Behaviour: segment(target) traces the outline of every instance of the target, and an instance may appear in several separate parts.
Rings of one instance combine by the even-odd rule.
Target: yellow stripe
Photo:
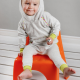
[[[62,64],[60,67],[60,69],[63,73],[64,68],[68,67],[67,64]]]
[[[27,65],[23,67],[24,70],[29,69],[31,72],[31,66],[29,66]]]
[[[52,33],[50,36],[53,40],[56,38],[56,35]]]
[[[20,52],[23,52],[24,48],[20,48]]]

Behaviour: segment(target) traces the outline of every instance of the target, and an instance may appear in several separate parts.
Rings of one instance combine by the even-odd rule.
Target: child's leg
[[[53,46],[47,50],[48,53],[47,54],[49,57],[54,63],[59,69],[62,64],[66,64],[61,57],[58,46],[56,45],[58,44],[53,44]]]
[[[72,69],[70,69],[61,57],[58,46],[56,45],[58,44],[54,44],[49,50],[48,48],[48,54],[47,54],[57,67],[63,72],[64,76],[65,77],[66,77],[74,73],[75,71]]]
[[[26,79],[27,78],[31,78],[32,76],[31,70],[32,66],[33,59],[33,55],[37,54],[37,50],[36,52],[35,47],[34,49],[32,45],[27,45],[23,51],[23,67],[24,71],[18,76],[18,80]]]

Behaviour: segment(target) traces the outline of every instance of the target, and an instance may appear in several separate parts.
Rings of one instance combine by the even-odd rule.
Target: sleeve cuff
[[[68,67],[67,64],[62,64],[60,67],[60,69],[63,73],[64,68]]]
[[[24,70],[29,69],[31,72],[31,66],[29,66],[27,65],[23,67]]]
[[[56,38],[56,35],[52,33],[50,36],[53,40]]]
[[[20,48],[20,52],[23,52],[24,48]]]

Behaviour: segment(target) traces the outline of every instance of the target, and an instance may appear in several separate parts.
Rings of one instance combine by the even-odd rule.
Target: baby
[[[31,71],[33,60],[33,55],[36,55],[38,53],[44,55],[44,54],[48,55],[51,60],[55,63],[56,67],[58,67],[63,73],[64,77],[68,77],[70,75],[75,73],[75,71],[67,66],[67,65],[63,60],[61,57],[58,46],[57,45],[57,41],[58,43],[57,37],[59,34],[60,29],[60,25],[59,21],[55,18],[49,13],[44,11],[44,4],[43,0],[20,0],[20,2],[19,6],[22,17],[19,23],[18,28],[19,44],[20,50],[20,54],[18,55],[22,56],[23,54],[23,67],[24,71],[18,76],[18,80],[20,80],[30,78],[32,77],[32,73]],[[30,40],[29,45],[25,46],[26,40],[26,36],[28,36],[29,34]]]

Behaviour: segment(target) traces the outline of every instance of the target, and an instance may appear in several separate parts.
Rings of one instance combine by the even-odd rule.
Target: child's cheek
[[[38,10],[38,8],[35,8],[35,12],[39,11]]]
[[[23,10],[25,13],[26,9],[26,6],[23,6]]]

